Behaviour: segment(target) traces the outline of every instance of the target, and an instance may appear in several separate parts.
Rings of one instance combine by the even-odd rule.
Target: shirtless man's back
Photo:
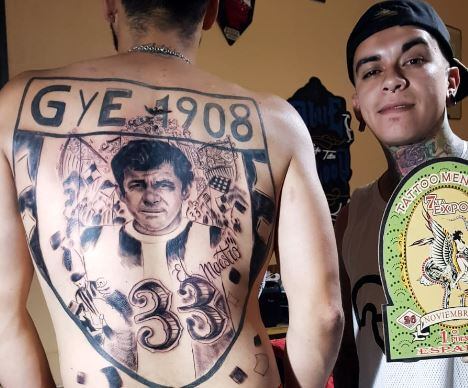
[[[24,305],[31,278],[30,252],[49,308],[57,337],[64,386],[115,387],[174,387],[191,386],[224,387],[278,387],[280,382],[273,353],[259,315],[257,295],[278,232],[283,281],[290,300],[289,357],[293,378],[304,386],[319,386],[329,375],[341,334],[341,314],[337,283],[336,256],[326,203],[315,172],[313,148],[308,134],[292,108],[277,98],[258,95],[202,71],[193,63],[202,27],[210,27],[215,18],[217,1],[200,1],[200,16],[189,34],[185,24],[168,29],[169,12],[159,10],[151,15],[165,28],[158,28],[131,8],[138,2],[108,0],[105,7],[119,46],[119,55],[57,69],[23,74],[5,87],[0,96],[2,161],[1,166],[0,210],[2,255],[0,259],[1,347],[0,382],[6,387],[49,386],[52,380]],[[169,53],[159,46],[141,47],[141,43],[159,42],[174,49]]]

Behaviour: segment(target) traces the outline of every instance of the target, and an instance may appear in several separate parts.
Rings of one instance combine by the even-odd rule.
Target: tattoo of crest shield
[[[123,373],[147,386],[162,387],[164,381],[172,381],[179,386],[195,386],[207,380],[219,369],[242,332],[248,299],[254,282],[267,257],[275,221],[275,193],[262,119],[256,102],[250,98],[212,94],[177,88],[161,88],[126,80],[34,78],[27,84],[15,128],[13,159],[20,211],[36,268],[68,315],[97,353],[113,365],[116,376]],[[170,368],[153,366],[176,364],[185,372],[175,377]],[[234,380],[240,382],[248,377],[236,372]],[[256,373],[265,373],[267,366],[262,364]]]

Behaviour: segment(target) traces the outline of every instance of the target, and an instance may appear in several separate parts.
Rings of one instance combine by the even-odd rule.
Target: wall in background
[[[352,87],[348,80],[344,55],[347,37],[358,18],[375,0],[330,0],[324,4],[316,1],[304,0],[283,1],[279,0],[257,0],[254,21],[234,46],[229,47],[217,25],[204,35],[198,60],[202,67],[251,89],[276,94],[286,99],[302,86],[313,76],[318,76],[328,90],[347,99],[347,109],[351,108]],[[113,54],[111,38],[108,27],[103,20],[100,0],[6,0],[9,67],[12,76],[29,69],[56,67],[79,60]],[[352,189],[378,177],[385,168],[385,161],[377,143],[368,130],[363,133],[355,133],[356,139],[351,148],[353,176],[351,182]],[[462,58],[468,63],[468,0],[430,0],[446,23],[462,30]],[[57,352],[49,317],[46,313],[39,288],[34,282],[29,305],[31,313],[37,324],[55,375],[58,380]],[[461,137],[468,138],[468,100],[462,104],[462,119],[452,121],[452,126]],[[356,130],[357,124],[353,118],[352,127]]]
[[[6,25],[5,4],[5,0],[0,0],[0,89],[8,80],[9,76],[8,69],[7,46]]]

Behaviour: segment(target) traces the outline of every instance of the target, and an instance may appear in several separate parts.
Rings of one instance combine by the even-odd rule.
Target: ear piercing
[[[454,106],[455,104],[456,106],[457,102],[455,98],[455,92],[451,91],[449,93],[449,100],[450,104]]]
[[[360,132],[364,132],[365,128],[366,128],[366,124],[364,120],[359,120],[359,124],[358,131]]]

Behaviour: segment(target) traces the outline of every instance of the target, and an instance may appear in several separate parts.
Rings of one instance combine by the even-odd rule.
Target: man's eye
[[[381,71],[377,69],[373,69],[364,73],[362,79],[367,79],[374,76],[378,75],[380,72]]]
[[[412,58],[405,62],[405,64],[414,65],[419,65],[425,63],[424,58],[420,57],[416,57],[418,58]]]
[[[168,183],[164,182],[157,185],[159,188],[169,189],[171,190],[175,189],[175,187],[172,183]]]
[[[138,190],[142,190],[144,189],[144,185],[139,183],[133,183],[135,184],[130,184],[129,186],[129,190],[134,191]]]

